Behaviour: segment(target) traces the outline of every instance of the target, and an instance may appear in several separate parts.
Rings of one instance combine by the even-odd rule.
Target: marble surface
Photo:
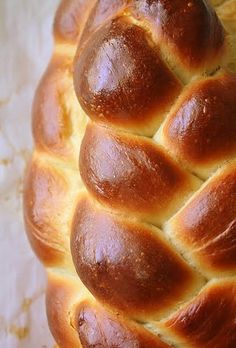
[[[1,277],[0,290],[0,347],[9,348],[51,348],[55,346],[47,326],[44,302],[44,298],[46,278],[44,270],[32,253],[25,235],[22,214],[22,179],[26,164],[32,147],[31,128],[31,107],[33,95],[38,82],[46,66],[52,51],[52,39],[51,30],[53,17],[59,0],[0,0],[0,41],[1,45],[0,54],[0,273]]]

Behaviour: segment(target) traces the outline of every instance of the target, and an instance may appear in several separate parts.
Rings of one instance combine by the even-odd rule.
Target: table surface
[[[59,0],[0,0],[0,41],[1,45],[0,54],[0,259],[1,288],[0,293],[0,347],[9,348],[51,348],[55,346],[47,326],[44,303],[45,283],[45,273],[43,268],[36,259],[31,250],[25,235],[22,214],[22,179],[26,164],[29,158],[32,146],[30,113],[33,95],[38,82],[48,62],[52,49],[52,37],[51,32],[53,17]]]

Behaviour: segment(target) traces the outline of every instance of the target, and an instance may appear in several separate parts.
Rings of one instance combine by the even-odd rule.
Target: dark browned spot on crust
[[[163,312],[186,295],[187,291],[193,286],[195,276],[185,263],[169,248],[168,244],[158,237],[158,230],[143,224],[119,218],[103,210],[95,208],[88,199],[84,198],[78,203],[73,223],[71,239],[71,250],[74,263],[81,280],[97,299],[130,315],[139,318],[154,317]]]
[[[122,316],[114,314],[104,310],[102,307],[94,306],[84,301],[77,309],[76,319],[77,329],[83,348],[92,348],[90,347],[98,348],[100,347],[105,348],[109,348],[113,347],[118,348],[168,348],[169,346],[161,342],[159,338],[151,334],[140,326],[126,320]]]
[[[119,133],[91,124],[87,128],[81,147],[80,158],[80,170],[82,178],[87,188],[97,199],[111,207],[126,212],[132,212],[138,215],[145,216],[146,219],[159,223],[165,218],[165,214],[169,214],[170,205],[175,201],[174,196],[178,201],[180,192],[184,200],[186,193],[191,191],[191,182],[188,176],[159,148],[153,142],[141,137],[130,136],[125,133]]]
[[[154,36],[156,36],[160,45],[167,45],[179,58],[180,62],[185,64],[190,68],[196,68],[204,64],[208,60],[214,57],[220,50],[224,42],[224,33],[223,28],[212,6],[209,5],[207,1],[201,0],[134,0],[134,12],[137,18],[141,20],[144,19],[150,23]]]
[[[196,196],[192,202],[187,205],[181,213],[177,215],[172,222],[170,227],[174,236],[183,244],[184,248],[200,261],[204,265],[209,267],[215,271],[221,271],[228,272],[236,269],[236,164],[234,163],[225,168],[221,174],[210,180],[207,186]]]
[[[59,216],[63,210],[64,206],[64,197],[67,193],[67,184],[62,174],[61,174],[50,168],[45,167],[33,161],[29,167],[25,180],[24,195],[24,207],[25,223],[28,237],[32,247],[39,258],[43,262],[48,266],[62,264],[64,261],[65,255],[70,253],[67,249],[65,238],[60,233],[61,220]]]
[[[183,95],[178,103],[178,107],[172,114],[164,128],[164,137],[174,153],[184,161],[191,164],[200,165],[214,162],[218,163],[228,157],[236,154],[236,75],[224,74],[198,82],[193,86]]]
[[[82,106],[90,117],[95,120],[106,123],[111,123],[124,128],[128,128],[138,130],[150,126],[149,133],[152,134],[156,131],[156,126],[163,118],[164,112],[168,109],[180,90],[180,86],[175,78],[160,59],[157,51],[151,48],[142,29],[132,24],[126,22],[124,18],[119,18],[115,20],[110,21],[95,33],[91,37],[82,51],[79,51],[75,61],[75,69],[74,73],[75,89],[79,100]]]
[[[213,285],[207,289],[202,291],[198,297],[192,301],[189,305],[172,316],[165,324],[171,334],[175,335],[181,344],[195,348],[203,347],[206,348],[236,348],[236,284],[235,280],[225,280],[224,282]]]
[[[73,83],[71,70],[72,66],[72,59],[64,56],[58,56],[53,58],[39,85],[34,99],[33,110],[33,133],[36,144],[36,146],[53,153],[53,154],[68,158],[72,157],[72,149],[69,141],[72,131],[72,127],[70,113],[66,105],[66,101],[64,96],[65,92],[71,89],[72,97],[73,99]]]

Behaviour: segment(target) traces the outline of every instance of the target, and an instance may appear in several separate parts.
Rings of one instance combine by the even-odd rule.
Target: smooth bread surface
[[[54,25],[55,47],[52,58],[36,92],[33,108],[33,130],[35,149],[25,178],[24,201],[25,224],[30,242],[35,252],[48,270],[47,313],[50,328],[59,348],[236,348],[236,11],[236,0],[63,0],[57,12]]]

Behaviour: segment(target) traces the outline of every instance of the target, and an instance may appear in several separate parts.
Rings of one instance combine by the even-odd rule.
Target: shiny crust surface
[[[235,277],[236,231],[236,190],[236,127],[236,0],[62,0],[57,12],[54,24],[55,47],[52,58],[36,92],[33,108],[33,131],[35,149],[26,174],[24,192],[24,212],[27,234],[34,251],[48,269],[48,288],[46,296],[47,315],[51,332],[60,348],[235,348],[236,344],[236,281]]]
[[[168,148],[172,150],[174,155],[187,164],[191,169],[198,171],[201,166],[213,166],[222,162],[229,158],[235,158],[236,152],[236,75],[226,73],[222,73],[214,77],[209,78],[194,84],[184,92],[178,102],[176,107],[170,115],[165,123],[163,131],[163,142]]]
[[[179,300],[186,296],[186,292],[196,286],[197,277],[191,269],[181,259],[161,237],[161,232],[156,229],[134,221],[120,218],[93,206],[88,199],[84,198],[77,206],[72,228],[71,245],[72,256],[75,266],[80,278],[97,299],[133,317],[140,319],[158,316]]]
[[[153,142],[143,137],[133,136],[113,131],[93,124],[88,124],[82,144],[80,154],[80,170],[81,176],[88,190],[100,201],[109,207],[120,211],[123,213],[135,213],[135,215],[154,223],[160,224],[182,204],[184,199],[190,192],[195,190],[199,183],[198,180],[179,168],[175,162],[159,147]],[[178,198],[181,193],[181,199]]]
[[[235,162],[226,166],[217,174],[208,181],[206,185],[181,212],[174,217],[169,224],[167,229],[172,237],[181,244],[182,248],[198,263],[198,267],[204,267],[205,272],[207,268],[211,272],[215,272],[216,274],[235,273],[236,269],[236,176],[236,164]]]
[[[79,49],[85,43],[88,38],[106,22],[114,18],[114,14],[118,15],[123,13],[122,12],[127,8],[129,1],[130,0],[105,0],[101,1],[96,1],[91,11],[87,21],[86,22],[84,29],[82,32],[81,38],[79,41]]]
[[[97,347],[110,348],[110,347],[123,348],[145,348],[149,347],[156,348],[168,348],[170,346],[162,342],[155,336],[149,333],[140,326],[131,322],[125,321],[121,315],[116,315],[108,312],[101,308],[85,302],[80,304],[77,309],[76,318],[76,326],[83,348]]]
[[[149,43],[144,30],[128,21],[125,17],[111,20],[95,33],[90,38],[83,49],[78,51],[78,57],[75,58],[75,68],[74,75],[75,91],[82,106],[87,113],[92,119],[102,123],[111,124],[127,129],[135,130],[139,132],[144,128],[150,127],[154,128],[151,134],[155,132],[157,126],[161,121],[170,104],[180,91],[180,84],[161,60],[157,49],[153,49]]]
[[[59,346],[65,348],[89,348],[94,347],[98,348],[102,347],[107,348],[113,347],[120,348],[144,348],[148,347],[157,348],[169,348],[170,346],[161,341],[158,337],[145,330],[142,326],[131,321],[122,316],[104,309],[101,305],[97,304],[89,295],[78,290],[80,282],[73,277],[68,277],[66,283],[63,276],[55,273],[49,273],[48,286],[46,297],[46,303],[48,319],[51,330]]]
[[[143,19],[151,24],[152,34],[161,43],[168,46],[172,53],[177,56],[179,60],[189,68],[196,68],[202,65],[205,65],[208,59],[213,57],[218,54],[224,43],[224,31],[221,24],[214,11],[207,1],[197,0],[177,0],[173,1],[169,0],[133,0],[136,15],[138,18]]]
[[[192,302],[172,316],[172,317],[165,322],[165,326],[172,335],[176,336],[176,338],[183,346],[196,348],[200,347],[209,348],[234,348],[236,345],[236,286],[235,277],[231,280],[226,279],[218,283],[216,282],[204,289]]]

